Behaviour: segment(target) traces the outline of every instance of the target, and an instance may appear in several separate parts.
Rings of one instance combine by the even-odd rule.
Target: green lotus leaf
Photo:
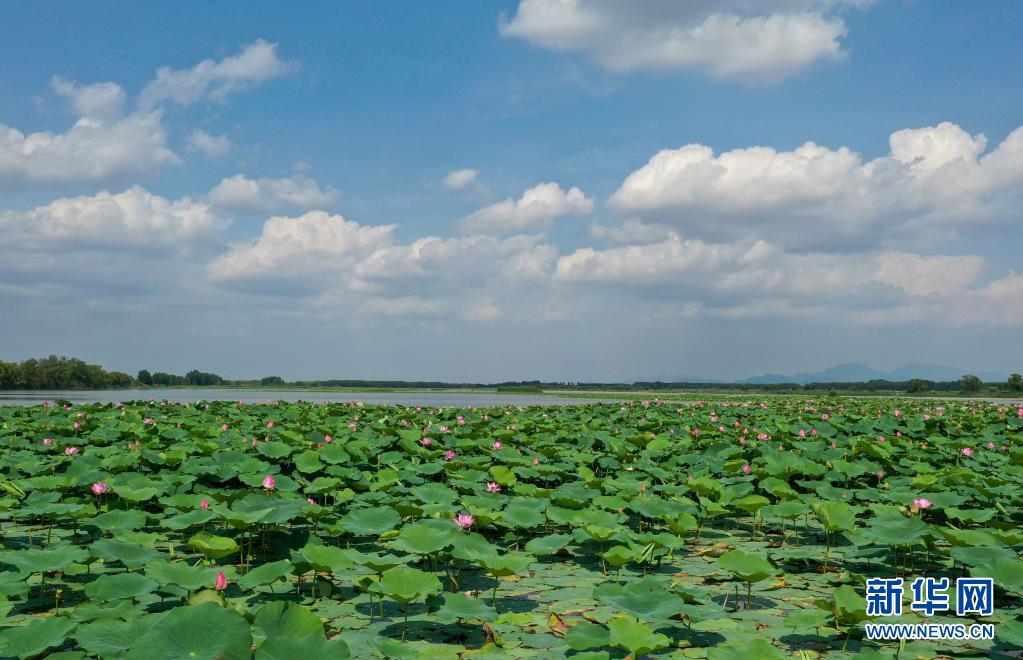
[[[1018,595],[1023,595],[1023,563],[1017,558],[1011,559],[995,559],[970,568],[970,574],[975,577],[988,577],[992,578],[997,588],[1012,592]]]
[[[324,637],[310,636],[299,637],[285,636],[269,638],[261,644],[256,653],[256,660],[294,660],[298,658],[315,658],[325,660],[343,659],[352,657],[349,646],[341,639],[326,640]]]
[[[710,649],[707,656],[708,660],[749,660],[753,658],[760,660],[783,660],[789,657],[781,652],[768,641],[764,639],[754,639],[749,641],[737,642],[730,642]]]
[[[172,585],[190,591],[213,586],[217,573],[216,569],[203,566],[194,566],[186,562],[175,562],[162,560],[148,562],[144,570],[146,576],[162,586]]]
[[[822,502],[813,506],[813,510],[818,519],[827,530],[833,532],[848,531],[854,529],[856,524],[856,514],[854,509],[849,505],[843,502]]]
[[[243,589],[250,590],[256,587],[274,583],[292,574],[294,568],[292,562],[285,560],[281,560],[260,565],[250,570],[238,579],[237,584]]]
[[[138,573],[121,573],[113,575],[103,575],[85,586],[84,591],[89,598],[99,601],[107,601],[123,599],[133,599],[153,591],[158,587],[157,583]]]
[[[137,641],[125,657],[131,660],[180,660],[184,658],[203,660],[215,660],[251,658],[252,636],[248,622],[238,613],[214,603],[178,607],[172,610],[155,623],[151,629]]]
[[[375,586],[375,590],[401,603],[407,603],[438,592],[442,589],[441,581],[435,575],[416,569],[405,567],[396,567],[384,572]]]
[[[66,617],[57,617],[37,618],[25,625],[6,628],[0,634],[0,652],[5,657],[31,658],[38,655],[55,646],[62,644],[77,624]]]
[[[655,633],[645,624],[630,618],[623,617],[614,619],[609,623],[610,639],[611,645],[628,651],[634,657],[651,653],[671,645],[671,639],[663,634]]]
[[[101,539],[92,544],[89,548],[92,555],[110,563],[120,562],[130,569],[137,569],[163,556],[160,552],[142,545],[113,539]]]
[[[296,552],[317,571],[336,573],[342,572],[352,567],[352,562],[347,556],[344,550],[338,547],[319,544],[308,544]]]
[[[5,554],[0,561],[14,565],[23,573],[40,573],[48,571],[67,570],[72,564],[86,561],[90,554],[81,547],[69,545],[61,545],[53,548],[39,549],[33,548]]]
[[[440,601],[432,604],[436,606],[436,610],[431,615],[441,622],[450,623],[459,620],[466,620],[477,619],[487,622],[493,622],[497,617],[497,611],[482,598],[471,598],[462,593],[446,593]]]
[[[565,635],[565,642],[572,649],[580,651],[611,645],[611,635],[607,628],[587,621],[583,621],[568,629]]]
[[[150,615],[130,619],[126,621],[115,619],[102,620],[80,626],[75,634],[75,641],[90,654],[101,657],[110,657],[119,656],[129,651],[141,637],[145,635],[159,619],[161,615]]]
[[[748,553],[741,550],[733,550],[720,556],[717,563],[720,568],[730,573],[743,582],[754,583],[776,575],[781,571],[761,555]]]
[[[399,515],[391,509],[386,508],[353,509],[341,519],[340,523],[343,528],[353,534],[360,536],[372,536],[379,535],[396,527],[401,520]]]
[[[539,556],[555,554],[570,543],[572,539],[571,535],[563,534],[553,534],[535,538],[526,543],[524,549],[531,554]]]
[[[668,620],[677,616],[683,611],[684,600],[669,589],[671,585],[651,576],[623,584],[605,583],[594,589],[593,595],[596,599],[613,607],[617,610],[631,615],[641,620],[656,621]]]
[[[261,639],[271,639],[277,637],[295,637],[299,638],[309,636],[320,638],[324,638],[324,624],[321,618],[308,609],[296,603],[281,601],[274,601],[262,606],[256,611],[253,622],[253,628],[257,641]]]
[[[229,556],[238,552],[240,548],[235,540],[229,537],[219,536],[206,532],[198,532],[189,539],[188,544],[198,552],[210,559],[219,559]]]
[[[423,521],[403,526],[397,538],[391,542],[393,547],[399,550],[413,554],[422,555],[429,555],[437,552],[449,546],[454,540],[457,530],[456,526],[448,521]]]

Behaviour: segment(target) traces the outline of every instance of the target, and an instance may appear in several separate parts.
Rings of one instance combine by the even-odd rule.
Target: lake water
[[[133,390],[0,391],[0,405],[37,405],[45,401],[66,400],[77,403],[113,403],[125,401],[154,399],[176,402],[193,402],[201,400],[226,400],[252,402],[264,402],[270,400],[319,402],[343,402],[358,401],[369,404],[382,404],[433,407],[474,407],[549,405],[574,405],[599,403],[613,400],[559,396],[446,391],[418,392],[357,392],[237,389],[131,389]]]

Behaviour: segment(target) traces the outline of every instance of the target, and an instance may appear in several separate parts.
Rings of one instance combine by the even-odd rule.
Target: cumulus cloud
[[[358,262],[390,243],[395,225],[365,226],[338,215],[331,215],[323,211],[312,211],[297,217],[278,216],[269,218],[264,224],[261,234],[253,241],[232,246],[230,250],[213,261],[208,268],[211,280],[223,282],[251,280],[271,281],[276,279],[305,282],[331,272],[342,272],[355,266]],[[330,286],[324,280],[319,286]]]
[[[476,211],[460,221],[462,228],[469,232],[495,233],[499,234],[526,231],[544,231],[550,229],[555,219],[568,215],[589,215],[593,209],[593,201],[575,186],[565,192],[558,183],[542,183],[525,191],[518,200],[509,198]]]
[[[14,128],[0,124],[0,185],[55,184],[125,180],[157,170],[166,165],[180,163],[178,156],[168,148],[160,111],[135,114],[121,118],[102,118],[98,116],[83,116],[65,133],[37,132],[26,135]],[[104,105],[98,102],[87,110],[95,114]],[[91,102],[82,101],[88,106]]]
[[[189,69],[174,69],[166,66],[158,69],[155,79],[145,86],[139,96],[139,106],[145,110],[169,102],[184,106],[206,99],[221,101],[233,93],[285,75],[295,70],[298,65],[281,59],[277,53],[278,43],[269,43],[261,39],[243,46],[240,53],[220,60],[206,59]]]
[[[74,81],[58,76],[54,76],[51,81],[51,86],[56,93],[69,99],[73,108],[79,116],[97,118],[109,118],[119,115],[127,97],[123,89],[118,85],[112,82],[105,82],[85,85],[81,85]]]
[[[704,72],[718,78],[735,78],[760,82],[776,82],[818,61],[839,59],[844,56],[841,40],[846,34],[845,23],[835,12],[845,6],[870,4],[863,0],[748,0],[624,3],[613,0],[521,0],[513,17],[502,16],[499,25],[501,35],[523,39],[548,49],[589,54],[611,72],[680,70]]]
[[[190,134],[188,140],[189,149],[193,151],[198,151],[210,157],[217,157],[225,155],[232,150],[233,144],[227,136],[223,135],[213,135],[201,130],[197,129]]]
[[[997,148],[985,153],[986,139],[946,122],[933,127],[901,130],[890,136],[890,154],[866,162],[847,146],[833,149],[809,142],[789,152],[765,147],[750,147],[717,154],[708,146],[694,144],[658,152],[643,166],[629,175],[609,201],[621,213],[673,226],[689,236],[719,240],[751,235],[768,236],[794,247],[866,247],[894,234],[969,226],[988,220],[999,220],[1018,206],[1023,175],[1023,127],[1013,132]]]
[[[136,186],[120,193],[101,192],[94,195],[62,198],[28,211],[8,211],[0,213],[0,235],[4,235],[6,245],[29,251],[89,249],[113,249],[128,248],[150,251],[156,250],[175,251],[186,248],[188,243],[204,238],[226,226],[226,222],[203,203],[187,197],[172,201]]]
[[[443,180],[443,186],[451,190],[464,190],[476,188],[480,185],[477,180],[479,172],[475,169],[467,169],[455,170],[449,173]]]
[[[224,179],[209,192],[209,201],[218,207],[232,211],[250,213],[273,212],[285,209],[309,209],[331,205],[340,195],[340,191],[330,186],[323,188],[314,180],[301,174],[291,177],[274,179],[270,178],[251,179],[239,174]]]
[[[597,250],[585,247],[558,258],[552,279],[565,285],[590,286],[634,292],[624,296],[636,301],[635,291],[654,291],[652,306],[670,307],[684,314],[702,314],[736,318],[795,315],[825,319],[842,318],[855,323],[887,325],[932,318],[948,324],[1006,324],[1021,316],[1010,307],[1023,299],[1023,278],[1014,275],[984,283],[985,259],[976,255],[924,255],[883,249],[855,254],[811,253],[791,254],[782,247],[759,239],[729,243],[713,243],[674,236],[661,242]]]

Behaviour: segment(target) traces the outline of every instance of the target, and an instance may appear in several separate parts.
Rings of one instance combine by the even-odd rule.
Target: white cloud
[[[452,170],[444,179],[443,184],[446,188],[453,190],[463,190],[475,188],[480,185],[477,180],[479,172],[475,169],[467,169]]]
[[[609,201],[619,212],[678,228],[689,236],[725,241],[754,234],[797,247],[861,247],[882,242],[891,235],[917,236],[929,230],[947,230],[1002,218],[1018,207],[1023,174],[1023,128],[1017,129],[992,151],[985,154],[986,139],[981,135],[971,136],[956,125],[946,122],[934,127],[901,130],[891,135],[891,154],[866,162],[848,147],[832,149],[809,142],[791,151],[777,151],[766,146],[737,149],[716,155],[710,147],[694,144],[658,152],[642,167],[630,174]]]
[[[135,186],[123,192],[114,194],[105,191],[89,196],[62,198],[28,211],[8,211],[0,213],[0,232],[7,246],[27,251],[59,251],[79,249],[118,249],[127,248],[149,251],[157,250],[174,251],[187,248],[188,244],[205,238],[226,226],[225,221],[204,204],[186,197],[178,200],[169,200]]]
[[[234,146],[228,137],[224,135],[213,135],[198,129],[189,134],[188,143],[190,150],[194,151],[198,151],[210,157],[218,157],[229,153]]]
[[[55,92],[69,99],[73,108],[79,116],[104,119],[119,115],[126,99],[126,94],[120,86],[112,82],[107,82],[84,85],[80,85],[76,82],[55,75],[51,81],[51,86]]]
[[[11,127],[0,124],[0,184],[55,184],[89,182],[104,182],[124,180],[157,170],[166,165],[180,163],[179,157],[166,146],[166,136],[159,112],[134,114],[123,118],[82,117],[65,133],[36,132],[27,135]]]
[[[209,192],[209,200],[216,206],[233,211],[254,213],[263,212],[272,212],[284,209],[309,209],[331,205],[340,195],[340,191],[330,186],[321,188],[315,180],[300,174],[291,177],[274,179],[270,178],[251,179],[239,174],[224,179]]]
[[[278,280],[300,281],[304,284],[319,278],[326,273],[339,273],[352,268],[360,261],[390,243],[395,225],[367,226],[321,211],[312,211],[297,217],[271,217],[265,222],[260,236],[251,242],[232,246],[230,250],[213,261],[208,269],[211,279],[222,282],[253,280]],[[321,280],[318,285],[321,289],[331,285],[330,281]]]
[[[207,59],[189,69],[174,69],[170,67],[162,67],[157,71],[155,79],[146,85],[139,96],[139,106],[144,109],[150,109],[168,101],[181,105],[189,105],[204,99],[219,101],[236,92],[295,71],[296,65],[281,59],[277,53],[278,45],[260,39],[244,46],[239,54],[219,60]]]
[[[844,6],[870,4],[859,0],[749,0],[624,3],[613,0],[521,0],[514,17],[502,17],[498,28],[503,36],[520,38],[553,50],[588,53],[612,73],[639,70],[682,70],[703,72],[718,78],[737,78],[761,83],[777,81],[821,60],[835,60],[844,56],[841,41],[846,32],[844,21],[833,12]]]
[[[761,240],[722,244],[672,237],[662,242],[598,250],[583,248],[559,258],[553,274],[554,280],[564,284],[600,287],[604,291],[620,289],[634,293],[621,294],[634,301],[648,299],[650,305],[690,315],[699,314],[736,318],[768,316],[795,316],[883,325],[933,318],[944,324],[1005,324],[1022,317],[1013,304],[1023,300],[1023,278],[1012,276],[984,284],[981,276],[987,267],[985,259],[976,255],[925,255],[885,250],[853,254],[814,253],[790,254],[779,246]],[[635,296],[640,289],[650,292],[648,296]]]
[[[509,198],[476,211],[460,221],[462,226],[468,232],[501,233],[510,233],[535,230],[542,231],[549,230],[556,218],[567,215],[589,215],[593,209],[593,202],[577,186],[565,191],[556,183],[543,183],[526,190],[518,200]]]

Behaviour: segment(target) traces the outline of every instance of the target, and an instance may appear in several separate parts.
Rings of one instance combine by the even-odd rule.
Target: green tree
[[[1008,378],[1006,384],[1008,391],[1019,392],[1023,391],[1023,375],[1017,373],[1013,373]]]
[[[150,386],[154,384],[152,375],[147,369],[143,369],[138,372],[137,377],[138,382],[144,385]]]
[[[913,393],[920,393],[928,391],[929,387],[928,381],[919,378],[915,378],[908,381],[908,392]]]
[[[968,393],[973,393],[980,392],[983,387],[983,383],[979,377],[971,374],[968,374],[961,377],[960,381],[961,391]]]

